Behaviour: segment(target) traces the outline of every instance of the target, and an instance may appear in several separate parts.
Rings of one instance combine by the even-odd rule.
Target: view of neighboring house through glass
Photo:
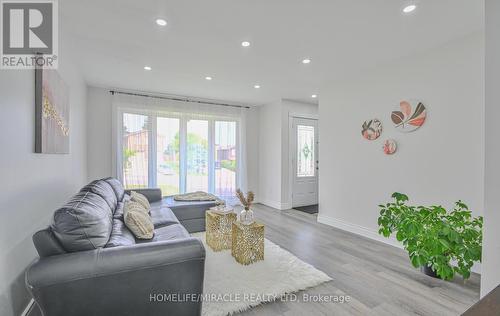
[[[202,191],[207,192],[209,191],[208,171],[209,146],[208,141],[208,121],[204,120],[189,120],[187,123],[187,169],[186,192]]]
[[[210,192],[222,197],[234,197],[237,185],[237,122],[233,120],[224,120],[213,117],[205,119],[199,119],[188,114],[174,113],[169,118],[168,114],[147,114],[123,113],[122,140],[122,176],[125,187],[129,189],[137,188],[156,187],[161,188],[163,196],[168,196],[182,193],[198,191]]]
[[[235,195],[236,185],[236,122],[232,121],[215,121],[215,194],[219,196],[230,197]]]
[[[180,193],[180,123],[178,118],[157,117],[157,136],[156,140],[157,144],[156,152],[156,174],[157,186],[161,188],[163,195],[172,195]]]
[[[123,118],[123,154],[122,158],[123,168],[123,182],[126,188],[144,188],[148,187],[148,137],[148,117],[143,115],[124,113]]]

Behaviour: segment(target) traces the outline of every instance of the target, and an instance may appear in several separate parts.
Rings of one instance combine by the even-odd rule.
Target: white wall
[[[112,114],[112,97],[108,89],[96,87],[88,87],[88,130],[87,134],[88,140],[88,178],[91,180],[111,176],[116,176],[113,167]],[[247,139],[247,183],[248,189],[257,193],[258,189],[259,127],[259,115],[258,108],[253,107],[247,111],[247,131],[246,135]]]
[[[500,99],[500,62],[498,58],[500,55],[500,2],[497,0],[486,0],[486,107],[485,112],[486,116],[485,129],[485,198],[483,256],[481,286],[481,297],[487,294],[500,283],[500,174],[500,145],[498,139],[498,120],[500,117],[500,108],[498,102]]]
[[[70,154],[64,155],[34,154],[34,111],[35,107],[34,86],[34,70],[0,70],[0,142],[2,149],[0,156],[0,173],[2,180],[0,191],[0,262],[0,315],[19,315],[30,300],[24,284],[24,270],[37,255],[31,239],[33,233],[49,224],[52,213],[83,186],[87,180],[86,145],[86,85],[65,50],[60,48],[59,73],[70,89]]]
[[[332,83],[322,89],[319,109],[320,123],[320,160],[321,164],[319,221],[331,225],[386,242],[391,242],[377,234],[378,204],[389,201],[392,193],[398,191],[409,195],[411,203],[428,205],[437,203],[450,208],[459,198],[467,203],[476,216],[483,214],[484,141],[484,43],[483,34],[475,34],[455,41],[424,54],[407,58],[344,81]],[[419,99],[427,106],[428,116],[425,125],[415,132],[406,134],[396,131],[390,119],[391,112],[399,108],[399,101],[407,98]],[[364,121],[373,118],[381,119],[384,130],[381,137],[375,141],[367,141],[361,135],[361,126]],[[399,144],[398,152],[392,156],[386,156],[382,150],[382,142],[388,138],[394,138]]]
[[[259,108],[255,107],[248,110],[247,115],[247,123],[246,121],[247,129],[246,139],[247,145],[247,158],[246,162],[247,168],[247,189],[253,191],[258,199],[260,195],[259,186],[259,159],[260,155],[259,150],[259,140],[260,142],[259,135],[260,121]]]
[[[88,87],[87,126],[87,140],[88,138],[87,149],[88,180],[100,179],[114,175],[112,168],[112,116],[111,95],[107,89]]]
[[[282,117],[281,110],[281,100],[271,104],[265,105],[260,107],[259,142],[259,196],[256,197],[258,201],[269,206],[277,208],[281,208],[281,179],[282,175],[281,162],[281,121]]]
[[[282,99],[270,104],[265,105],[260,108],[260,138],[259,172],[259,188],[260,196],[257,200],[266,205],[279,209],[288,209],[292,207],[291,194],[289,187],[290,169],[289,140],[289,130],[290,114],[310,115],[315,116],[318,112],[318,105],[297,102],[290,100]]]

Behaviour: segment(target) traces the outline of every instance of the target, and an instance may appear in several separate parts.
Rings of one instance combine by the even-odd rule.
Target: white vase
[[[242,224],[249,225],[253,223],[254,221],[254,215],[252,210],[247,210],[243,209],[240,214],[240,221]]]

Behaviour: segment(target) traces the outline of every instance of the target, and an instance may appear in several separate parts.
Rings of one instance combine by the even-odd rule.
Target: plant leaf
[[[397,240],[399,241],[403,241],[404,237],[404,235],[402,231],[398,231],[396,235]]]
[[[450,248],[450,244],[448,243],[449,242],[443,239],[439,239],[439,241],[444,247],[448,249]]]
[[[408,123],[411,125],[416,126],[422,126],[424,123],[426,119],[426,112],[423,112],[417,117],[413,119],[410,119]]]
[[[405,117],[409,117],[411,114],[411,107],[410,103],[406,101],[402,101],[401,103],[400,101],[400,107],[403,114],[404,112]]]
[[[420,102],[417,106],[416,110],[410,118],[410,120],[412,120],[416,118],[422,114],[426,109],[424,105]]]
[[[425,117],[423,118],[410,120],[408,123],[413,126],[421,126],[423,125],[425,121]]]
[[[398,192],[394,192],[391,196],[393,198],[397,200],[398,201],[402,201],[404,202],[409,200],[408,196],[404,194]]]
[[[415,255],[411,257],[411,261],[412,265],[416,268],[420,267],[420,261],[418,256]]]
[[[403,122],[404,120],[404,114],[400,111],[393,111],[391,115],[391,120],[392,120],[394,124],[399,124]]]

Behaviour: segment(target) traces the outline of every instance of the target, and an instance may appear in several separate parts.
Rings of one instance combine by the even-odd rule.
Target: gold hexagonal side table
[[[231,253],[237,262],[244,265],[248,265],[260,260],[264,260],[264,225],[256,222],[249,225],[245,225],[240,222],[236,222],[232,224],[232,240]]]
[[[227,249],[231,249],[231,241],[232,225],[237,219],[237,214],[233,212],[229,213],[219,213],[211,211],[206,211],[206,242],[210,247],[213,251],[219,251]]]

